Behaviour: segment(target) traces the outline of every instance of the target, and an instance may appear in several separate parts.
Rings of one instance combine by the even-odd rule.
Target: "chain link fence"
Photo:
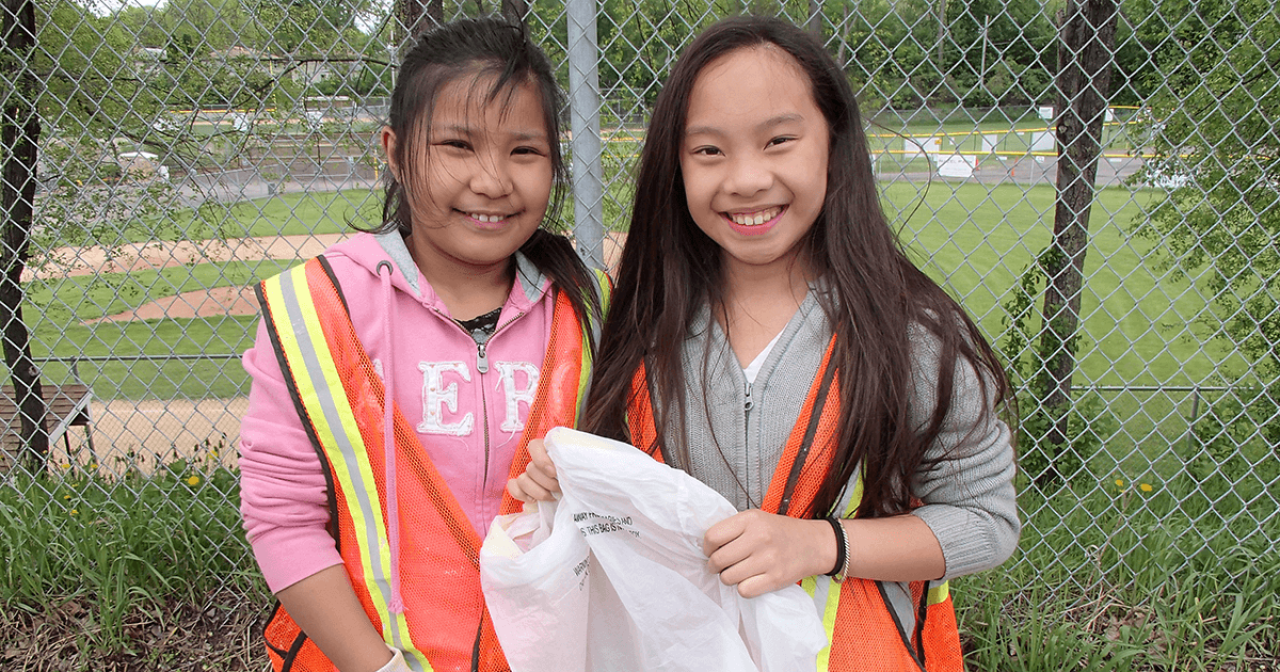
[[[383,161],[376,142],[401,46],[414,28],[466,14],[501,12],[520,17],[552,57],[571,102],[564,145],[572,164],[574,201],[563,222],[591,263],[608,265],[625,236],[633,173],[651,107],[672,61],[699,31],[721,17],[744,11],[779,14],[821,35],[861,96],[886,209],[922,266],[960,299],[1004,356],[1017,387],[1026,534],[1015,565],[1078,594],[1143,572],[1132,552],[1158,543],[1174,550],[1173,571],[1191,562],[1194,546],[1215,543],[1267,553],[1279,542],[1278,296],[1280,51],[1277,3],[1139,0],[1123,3],[1059,1],[723,2],[580,0],[537,2],[174,0],[155,5],[99,0],[5,1],[0,86],[3,105],[3,284],[0,295],[5,367],[0,483],[60,513],[51,483],[81,477],[106,491],[129,492],[134,478],[171,472],[197,489],[217,486],[200,475],[235,468],[238,423],[249,387],[237,355],[251,345],[258,318],[251,287],[380,217]],[[203,530],[231,563],[252,566],[228,488],[224,528]],[[1123,515],[1154,512],[1156,525],[1129,530]]]

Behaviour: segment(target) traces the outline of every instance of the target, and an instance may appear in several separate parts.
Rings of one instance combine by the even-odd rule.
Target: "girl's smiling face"
[[[440,87],[429,125],[424,124],[426,137],[414,144],[414,153],[425,157],[407,174],[397,170],[397,178],[415,180],[409,194],[412,226],[407,242],[413,257],[430,282],[434,271],[457,269],[478,272],[506,266],[510,257],[532,236],[545,215],[553,184],[551,149],[540,97],[532,84],[520,84],[508,91],[500,91],[493,101],[485,102],[489,82],[461,78]],[[394,156],[395,133],[384,129],[383,142],[389,156]]]
[[[712,62],[697,76],[690,96],[680,161],[688,207],[697,226],[720,246],[727,271],[807,273],[804,267],[791,265],[800,252],[801,242],[821,213],[826,195],[829,142],[829,128],[810,91],[809,78],[789,54],[768,46],[739,49]]]

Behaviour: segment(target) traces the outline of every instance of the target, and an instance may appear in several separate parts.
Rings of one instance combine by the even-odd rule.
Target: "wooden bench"
[[[85,427],[89,450],[94,453],[91,430],[90,404],[93,394],[87,385],[80,383],[70,383],[61,385],[42,384],[47,407],[45,422],[50,445],[54,444],[59,438],[63,439],[69,460],[71,451],[68,433],[71,427],[79,426]],[[7,470],[13,463],[15,457],[22,451],[21,424],[14,386],[5,385],[0,388],[0,471]]]

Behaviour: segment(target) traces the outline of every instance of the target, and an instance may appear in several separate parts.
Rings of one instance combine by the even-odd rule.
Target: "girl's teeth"
[[[472,214],[471,217],[483,223],[492,223],[501,221],[504,216],[496,215]]]
[[[753,214],[736,214],[732,216],[733,221],[740,225],[747,226],[760,225],[776,217],[780,211],[779,207],[768,210],[759,212]]]

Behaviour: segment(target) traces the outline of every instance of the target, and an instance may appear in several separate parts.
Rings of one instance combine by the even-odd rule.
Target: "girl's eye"
[[[463,150],[470,149],[470,144],[464,140],[456,139],[447,139],[435,143],[441,146]]]
[[[513,155],[529,155],[540,156],[544,154],[543,150],[533,147],[518,147],[512,151]]]
[[[770,147],[779,145],[795,140],[795,137],[785,136],[780,136],[770,140],[767,146],[771,146]]]
[[[696,155],[713,156],[721,154],[719,148],[712,146],[703,146],[693,149],[692,153]]]

